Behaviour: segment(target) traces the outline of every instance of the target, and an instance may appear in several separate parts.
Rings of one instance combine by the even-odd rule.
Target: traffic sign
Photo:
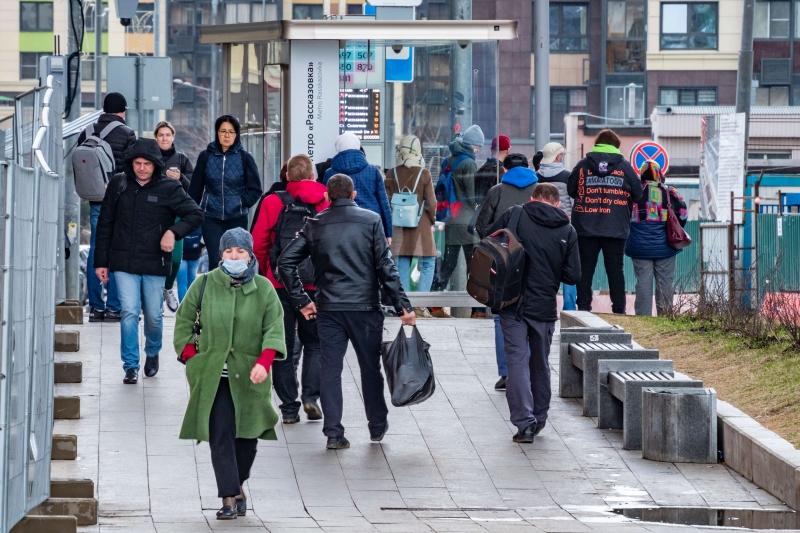
[[[392,46],[386,46],[386,81],[391,82],[412,83],[414,78],[414,52],[413,47],[403,46],[398,50]]]
[[[659,164],[664,174],[667,173],[669,166],[669,157],[664,147],[657,143],[652,141],[641,141],[632,148],[630,155],[630,162],[637,171],[647,160],[652,160]]]

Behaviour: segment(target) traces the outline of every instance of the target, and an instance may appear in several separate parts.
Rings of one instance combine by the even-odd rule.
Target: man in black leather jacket
[[[383,377],[380,370],[382,333],[384,320],[380,305],[379,287],[384,287],[404,325],[415,325],[415,313],[401,285],[397,268],[392,258],[379,215],[356,206],[353,182],[348,176],[337,174],[328,180],[326,197],[330,203],[329,208],[307,222],[296,238],[281,254],[278,264],[280,280],[289,292],[293,305],[308,319],[316,318],[319,337],[325,340],[321,345],[320,398],[324,415],[323,433],[328,437],[327,449],[341,449],[349,447],[341,422],[343,410],[341,375],[348,341],[352,342],[360,366],[363,396],[371,440],[380,442],[388,430],[387,409],[384,397]],[[316,305],[305,292],[297,270],[300,263],[310,255],[313,263]]]

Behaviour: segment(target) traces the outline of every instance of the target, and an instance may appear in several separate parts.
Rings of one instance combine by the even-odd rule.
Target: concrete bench
[[[641,360],[657,360],[659,356],[658,350],[644,348],[634,342],[630,345],[617,343],[574,343],[569,345],[569,353],[572,366],[580,370],[583,392],[583,416],[597,417],[598,361],[607,359],[626,360],[636,359]]]
[[[601,429],[623,429],[623,449],[638,450],[642,448],[642,388],[654,386],[703,388],[703,381],[690,379],[680,374],[676,376],[673,370],[672,360],[600,360],[598,364],[598,411],[597,426]]]
[[[644,459],[665,462],[678,462],[715,464],[718,459],[716,392],[711,388],[673,388],[668,386],[644,388],[642,392],[642,454]]]
[[[582,372],[573,366],[569,353],[569,345],[573,343],[602,342],[625,344],[632,347],[631,335],[618,326],[610,327],[576,327],[564,328],[560,330],[559,378],[559,396],[566,398],[579,398],[583,396]]]

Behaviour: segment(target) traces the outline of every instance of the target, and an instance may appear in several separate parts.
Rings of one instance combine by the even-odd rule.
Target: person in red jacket
[[[305,154],[293,156],[287,163],[288,182],[285,191],[278,191],[264,198],[252,232],[254,243],[253,250],[262,271],[275,287],[284,310],[287,354],[297,354],[282,361],[276,361],[273,366],[273,380],[275,389],[281,402],[280,408],[284,425],[300,422],[299,410],[297,372],[299,364],[299,351],[295,352],[294,345],[297,337],[303,347],[302,387],[301,402],[309,420],[318,420],[323,417],[319,405],[320,343],[315,320],[306,320],[298,309],[294,309],[290,296],[276,275],[277,260],[283,250],[302,226],[306,217],[312,217],[328,207],[325,197],[326,187],[315,181],[314,164]],[[305,290],[313,300],[315,292],[310,279],[306,279]]]

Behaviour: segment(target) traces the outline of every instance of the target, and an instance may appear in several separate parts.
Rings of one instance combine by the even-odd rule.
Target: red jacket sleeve
[[[184,349],[181,354],[181,357],[185,363],[187,361],[193,356],[197,355],[197,351],[195,345],[191,343],[185,345]]]
[[[276,194],[272,194],[264,199],[255,225],[253,229],[253,251],[262,272],[266,274],[270,268],[269,261],[269,251],[272,245],[274,238],[274,231],[283,203]]]
[[[257,360],[256,364],[261,364],[268,372],[277,354],[276,350],[270,349],[265,349]]]

